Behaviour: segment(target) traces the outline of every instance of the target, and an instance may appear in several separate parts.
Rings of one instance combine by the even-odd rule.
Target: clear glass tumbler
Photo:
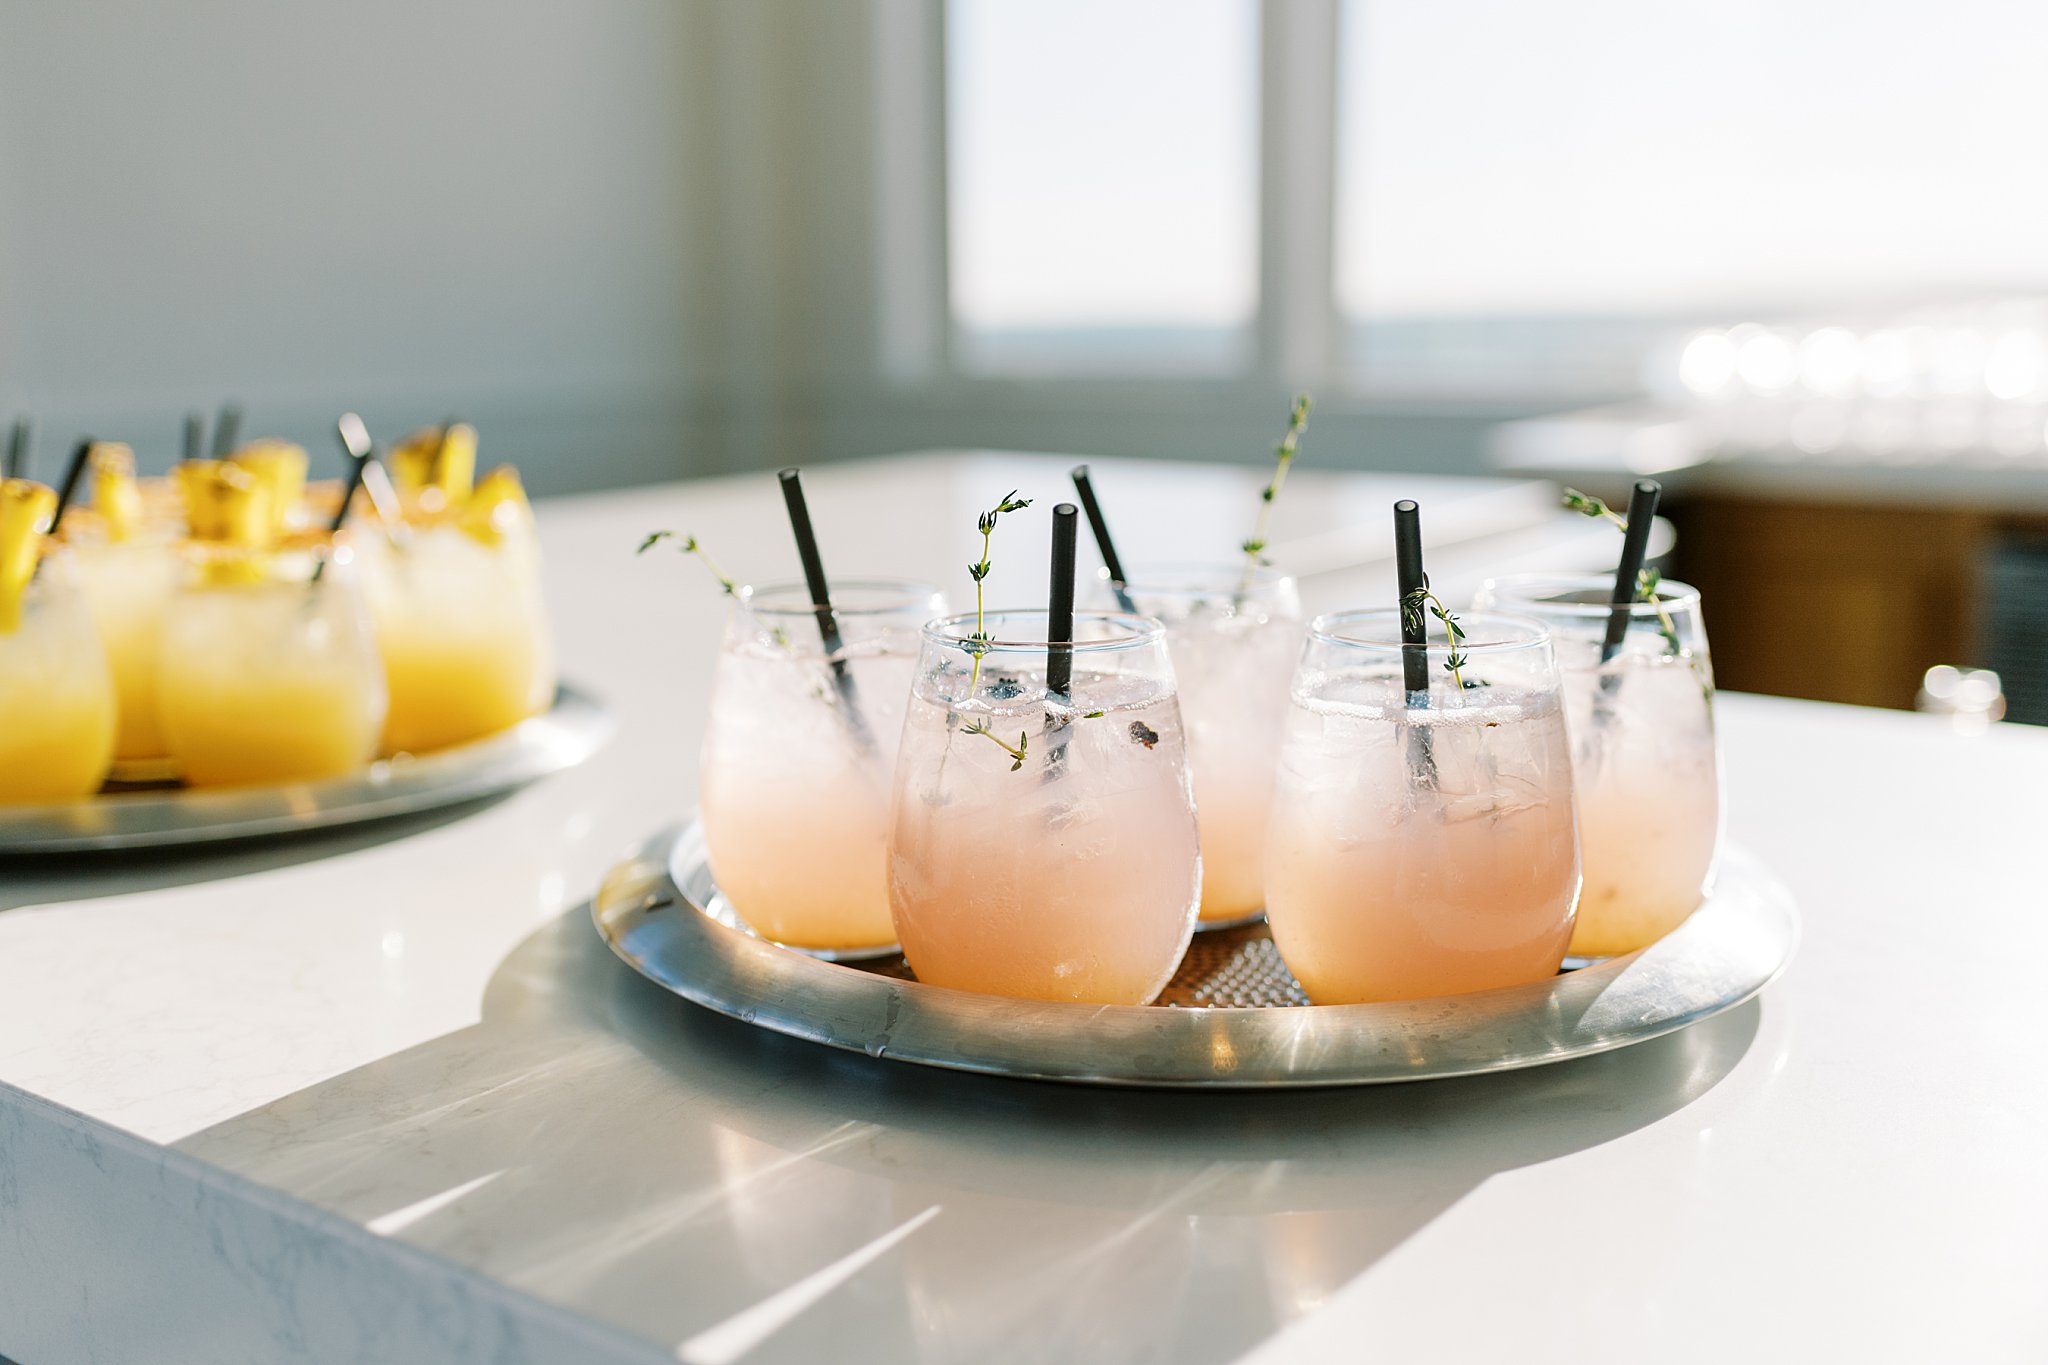
[[[1574,764],[1585,884],[1570,952],[1597,958],[1634,951],[1669,933],[1699,905],[1710,882],[1722,823],[1721,785],[1713,712],[1713,677],[1698,592],[1682,583],[1662,582],[1655,601],[1632,603],[1619,652],[1602,662],[1603,642],[1611,616],[1611,577],[1529,576],[1489,580],[1474,604],[1536,617],[1549,627],[1560,659]]]
[[[1198,929],[1251,922],[1263,913],[1266,838],[1279,745],[1287,714],[1289,683],[1302,648],[1304,630],[1295,580],[1265,567],[1248,570],[1241,564],[1140,565],[1124,592],[1130,609],[1164,623],[1186,732],[1201,844],[1203,883]],[[1104,577],[1097,598],[1106,602],[1115,595]]]
[[[159,719],[165,744],[183,779],[194,787],[311,780],[344,775],[364,767],[374,755],[385,712],[384,674],[348,546],[282,554],[204,546],[166,609],[158,682]],[[324,559],[325,567],[314,580],[313,567]]]
[[[117,722],[117,706],[114,683],[101,642],[67,564],[59,554],[47,554],[20,599],[18,620],[0,631],[0,747],[0,805],[54,803],[81,799],[95,794],[106,777],[113,755]]]
[[[1315,620],[1295,678],[1274,803],[1267,862],[1267,913],[1277,948],[1311,999],[1318,1004],[1358,1003],[1464,993],[1543,979],[1557,972],[1570,937],[1580,882],[1570,763],[1557,668],[1546,631],[1533,619],[1476,615],[1464,617],[1463,661],[1453,675],[1447,639],[1434,632],[1427,648],[1429,690],[1411,695],[1405,688],[1399,611],[1390,609],[1340,613]]]
[[[799,583],[744,589],[732,611],[717,665],[700,771],[700,810],[714,879],[732,910],[763,938],[826,956],[863,956],[888,951],[895,946],[885,852],[891,782],[923,626],[946,609],[939,591],[929,584],[895,580],[848,580],[832,585],[840,647],[827,655],[809,590]]]
[[[363,537],[365,586],[385,668],[389,704],[382,744],[384,752],[428,752],[499,732],[546,709],[554,698],[556,675],[552,638],[541,592],[537,551],[529,534],[481,537],[461,525],[443,523],[416,528],[400,547],[374,534]]]
[[[1076,613],[1068,684],[1062,694],[1048,693],[1047,613],[1011,611],[948,618],[928,625],[905,723],[889,840],[890,890],[898,939],[919,981],[1011,997],[1132,1005],[1150,1002],[1172,976],[1188,944],[1199,903],[1201,864],[1180,714],[1162,626],[1143,617],[1113,613]]]
[[[72,555],[78,581],[100,635],[115,680],[119,709],[116,758],[128,764],[162,759],[166,751],[158,719],[158,669],[161,652],[161,629],[169,600],[180,578],[181,566],[176,545],[167,539],[87,540],[74,535]]]

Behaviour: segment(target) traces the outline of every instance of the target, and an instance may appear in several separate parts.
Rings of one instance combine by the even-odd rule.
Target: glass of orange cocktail
[[[734,913],[764,938],[826,956],[861,956],[890,950],[897,940],[890,913],[885,848],[891,781],[923,625],[945,609],[938,589],[924,583],[879,579],[842,581],[832,587],[835,648],[825,650],[811,593],[801,583],[738,590],[718,660],[700,772],[701,817],[714,879]]]
[[[8,607],[0,607],[0,759],[0,805],[61,802],[92,796],[105,780],[113,756],[117,711],[114,686],[100,638],[62,557],[48,555]]]
[[[1426,692],[1411,692],[1404,683],[1401,611],[1343,612],[1314,621],[1295,679],[1276,786],[1266,863],[1268,917],[1275,944],[1313,1002],[1320,1004],[1369,1002],[1461,993],[1538,980],[1557,972],[1570,938],[1580,883],[1571,765],[1557,666],[1541,623],[1511,616],[1467,615],[1461,650],[1441,636],[1421,644],[1431,658]]]
[[[1527,614],[1547,625],[1559,655],[1575,773],[1584,885],[1570,952],[1591,958],[1635,951],[1669,933],[1699,905],[1711,878],[1722,821],[1721,787],[1713,711],[1713,676],[1698,591],[1678,582],[1659,581],[1648,599],[1627,604],[1625,630],[1615,649],[1605,647],[1614,611],[1610,578],[1532,575],[1488,581],[1474,605]]]
[[[183,528],[167,515],[151,516],[128,446],[103,442],[90,448],[92,508],[70,510],[66,519],[67,556],[101,638],[114,679],[118,703],[116,760],[129,765],[157,765],[166,752],[158,723],[157,672],[161,649],[161,626],[167,603],[181,575],[177,540]],[[124,767],[123,776],[138,770]]]
[[[158,682],[159,719],[166,747],[188,785],[209,786],[336,777],[362,768],[374,754],[386,707],[383,674],[349,548],[345,543],[293,552],[253,551],[226,545],[194,545],[194,562],[166,608]]]
[[[364,538],[368,595],[385,666],[389,708],[382,745],[387,752],[425,752],[495,733],[546,709],[555,696],[556,670],[532,538],[522,529],[485,537],[466,526],[443,524],[419,528],[399,545],[369,535]]]
[[[1181,719],[1162,626],[1148,618],[1116,613],[1078,613],[1069,644],[1050,644],[1046,611],[992,612],[944,619],[928,625],[905,723],[889,840],[890,892],[898,941],[921,982],[1013,997],[1123,1004],[1149,1003],[1170,979],[1189,941],[1199,904],[1201,864]],[[1055,648],[1072,653],[1063,668],[1048,668]],[[1048,687],[1049,675],[1067,674],[1064,687]]]

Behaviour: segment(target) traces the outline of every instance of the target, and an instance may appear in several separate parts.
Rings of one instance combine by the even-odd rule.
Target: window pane
[[[964,361],[971,366],[1085,368],[1106,359],[1148,367],[1227,363],[1246,347],[1257,301],[1256,4],[1249,0],[952,0],[947,9],[948,169],[951,302]]]
[[[2048,179],[2034,173],[2034,142],[2048,122],[2048,81],[2040,80],[2040,53],[2048,49],[2048,7],[1987,0],[1508,0],[1348,0],[1341,54],[1339,289],[1342,308],[1380,371],[1480,368],[1518,353],[1567,371],[1575,358],[1589,374],[1639,352],[1643,322],[1828,312],[2048,284]]]

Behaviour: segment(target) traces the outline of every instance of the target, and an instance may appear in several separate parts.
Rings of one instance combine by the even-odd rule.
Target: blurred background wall
[[[150,465],[172,458],[182,411],[236,396],[249,407],[249,431],[288,434],[328,457],[335,413],[354,405],[386,436],[456,411],[480,423],[495,448],[551,488],[674,476],[704,393],[717,300],[702,276],[720,233],[707,175],[717,74],[700,5],[514,0],[422,5],[393,0],[283,6],[247,0],[161,5],[138,0],[49,5],[8,0],[0,17],[0,410],[33,410],[50,460],[82,430],[131,441]]]
[[[458,413],[483,427],[489,457],[516,460],[544,493],[945,443],[1221,459],[1259,455],[1292,387],[1317,376],[1274,362],[1232,376],[1082,355],[1071,374],[983,372],[962,383],[945,364],[944,321],[907,318],[944,268],[913,253],[943,251],[943,7],[931,0],[375,0],[284,6],[257,0],[51,4],[0,2],[0,416],[33,411],[46,461],[83,431],[134,443],[146,468],[170,462],[183,412],[237,398],[248,408],[247,434],[282,433],[328,455],[334,414],[356,407],[382,437]],[[1490,420],[1546,407],[1540,400],[1352,401],[1326,395],[1322,454],[1336,463],[1475,469]],[[1131,53],[1100,48],[1087,71],[1024,71],[1055,103]],[[1257,66],[1250,33],[1236,65]]]

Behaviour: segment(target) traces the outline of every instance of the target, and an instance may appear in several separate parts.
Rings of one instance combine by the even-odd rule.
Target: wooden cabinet
[[[1985,664],[1983,569],[1994,546],[2008,538],[2048,534],[2048,515],[2006,515],[1995,509],[1916,508],[1781,501],[1703,493],[1680,496],[1663,509],[1679,533],[1671,574],[1702,589],[1718,684],[1727,689],[1899,708],[1912,707],[1924,671],[1935,664]]]

